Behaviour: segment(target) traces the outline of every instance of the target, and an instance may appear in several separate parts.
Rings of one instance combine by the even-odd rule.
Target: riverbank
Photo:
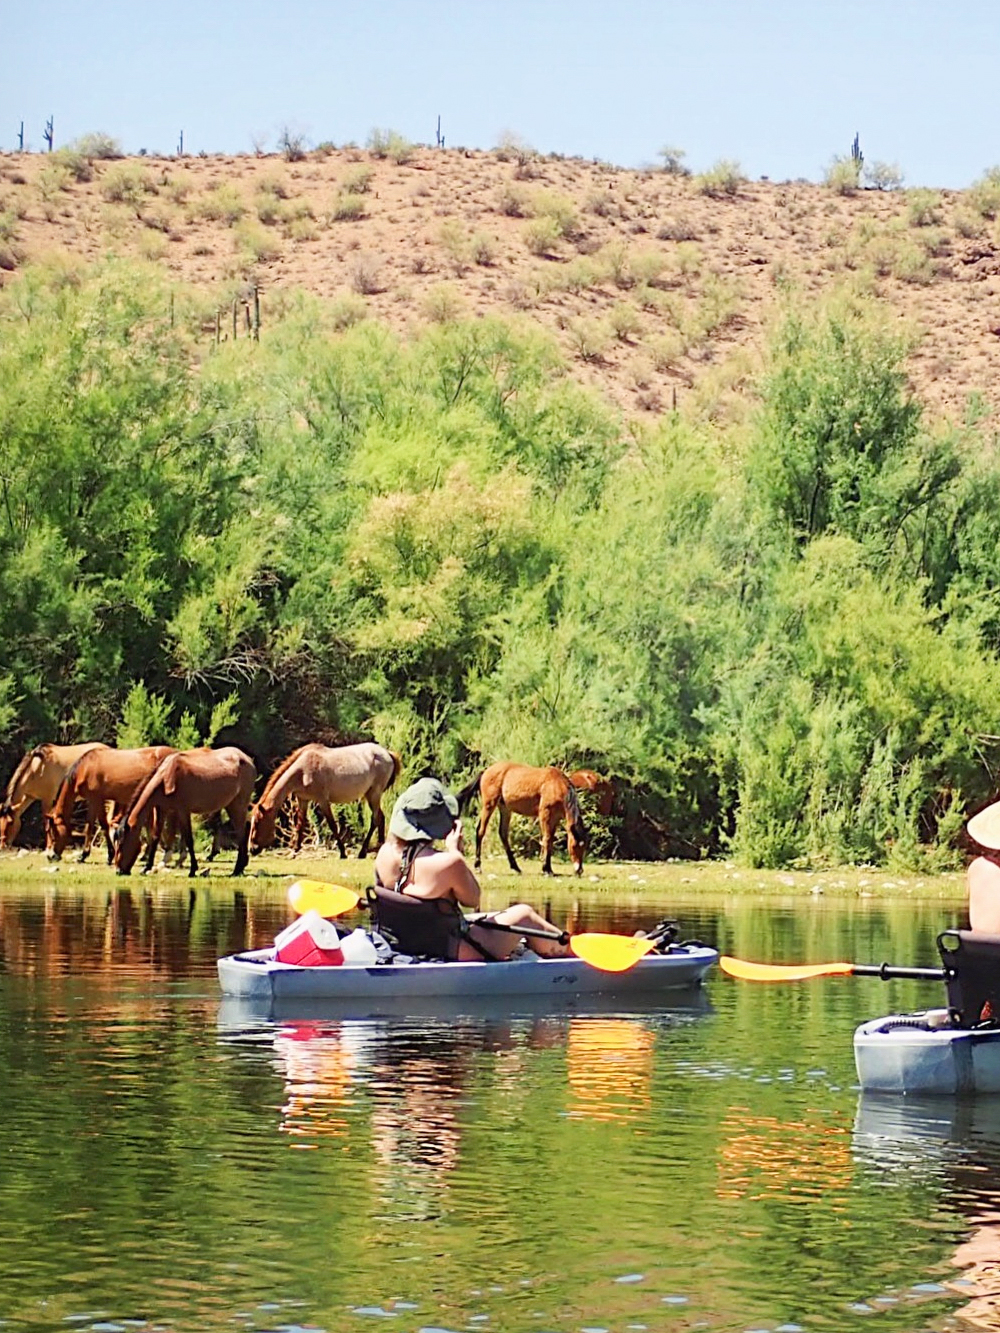
[[[934,875],[892,872],[881,868],[851,866],[820,870],[753,870],[728,861],[666,861],[662,862],[596,861],[586,864],[582,878],[573,876],[567,863],[556,862],[556,876],[544,877],[526,861],[521,876],[511,872],[502,858],[485,858],[480,876],[487,906],[502,899],[522,898],[537,901],[578,897],[628,896],[665,904],[717,896],[867,899],[964,902],[964,876],[960,871]],[[268,853],[253,859],[240,883],[248,895],[255,886],[272,888],[293,878],[311,878],[343,884],[361,891],[371,880],[371,860],[341,859],[336,855],[306,851],[294,858],[288,853]],[[37,878],[40,884],[51,878],[72,878],[78,882],[119,889],[152,881],[137,874],[123,879],[98,858],[83,864],[73,859],[50,863],[41,852],[0,852],[0,889]],[[234,859],[229,853],[210,864],[201,859],[199,882],[228,880]],[[187,870],[157,867],[151,879],[184,880]]]

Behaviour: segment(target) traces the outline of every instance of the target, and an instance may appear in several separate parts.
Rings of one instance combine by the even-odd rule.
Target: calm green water
[[[1000,1207],[1000,1113],[987,1107],[859,1105],[850,1043],[854,1024],[882,1012],[939,1002],[936,986],[846,978],[764,988],[713,976],[703,996],[671,1010],[424,1015],[389,1022],[315,1016],[273,1025],[220,1004],[213,970],[217,954],[268,940],[287,919],[279,892],[248,888],[246,898],[214,878],[190,894],[182,881],[109,893],[55,885],[43,894],[35,877],[0,897],[0,1325],[3,1329],[324,1330],[593,1330],[919,1330],[951,1327],[965,1298],[942,1285],[962,1275],[950,1259],[983,1215]],[[779,961],[835,959],[933,964],[933,933],[956,917],[942,904],[731,900],[672,907],[684,930],[741,956]],[[631,930],[663,913],[581,897],[575,905],[577,925]]]

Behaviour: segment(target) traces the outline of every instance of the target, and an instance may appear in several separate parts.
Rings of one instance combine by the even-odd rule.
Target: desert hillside
[[[801,182],[746,181],[723,166],[704,177],[623,169],[584,160],[537,156],[516,146],[490,151],[438,150],[394,143],[391,138],[377,150],[323,149],[292,162],[280,156],[89,160],[74,152],[0,155],[0,281],[8,281],[24,264],[57,251],[92,260],[112,252],[151,259],[206,294],[206,308],[227,309],[250,281],[259,286],[263,327],[280,293],[300,287],[330,301],[342,326],[373,316],[400,330],[464,315],[526,313],[555,335],[574,376],[599,387],[628,414],[645,415],[678,403],[695,412],[722,418],[740,412],[740,388],[752,370],[775,299],[786,285],[814,294],[846,281],[878,298],[915,337],[908,366],[915,390],[933,414],[960,421],[974,401],[978,415],[1000,408],[1000,263],[995,213],[1000,209],[1000,187],[991,173],[969,191],[848,190]]]

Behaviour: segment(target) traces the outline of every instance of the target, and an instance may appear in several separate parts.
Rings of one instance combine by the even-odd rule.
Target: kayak
[[[718,958],[717,950],[701,944],[671,945],[666,953],[650,953],[623,972],[605,972],[577,958],[543,959],[529,952],[523,958],[501,962],[411,962],[404,964],[298,966],[275,961],[273,948],[249,951],[219,959],[217,964],[220,987],[225,996],[267,1001],[310,1000],[405,1001],[411,999],[507,999],[526,996],[653,996],[698,986]]]
[[[953,1026],[948,1009],[934,1009],[910,1014],[890,1015],[863,1023],[854,1032],[854,1052],[858,1078],[863,1092],[877,1092],[922,1096],[1000,1093],[1000,1027],[959,1027]]]

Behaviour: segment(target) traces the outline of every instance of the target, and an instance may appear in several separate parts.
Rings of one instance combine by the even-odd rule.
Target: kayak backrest
[[[936,940],[944,968],[949,1011],[954,1025],[967,1028],[991,1022],[1000,1024],[1000,937],[972,931],[953,929],[942,932]]]

